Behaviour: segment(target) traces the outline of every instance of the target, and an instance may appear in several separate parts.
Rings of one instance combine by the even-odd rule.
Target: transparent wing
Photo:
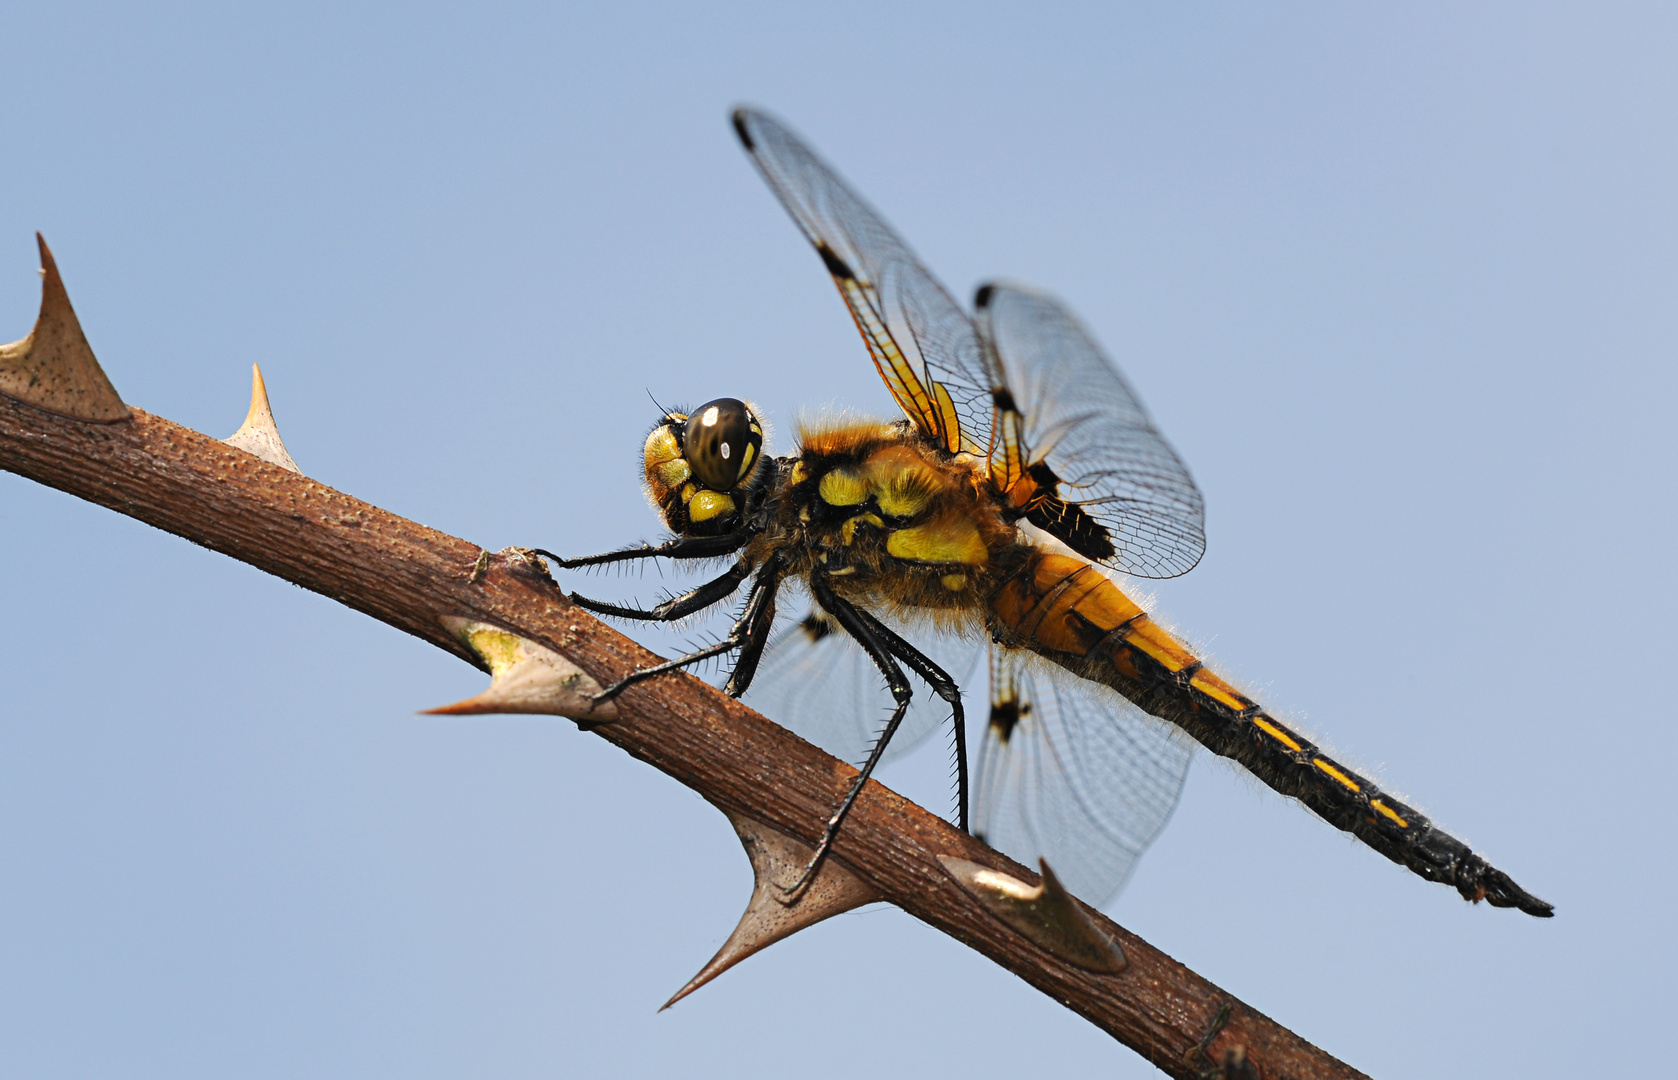
[[[893,702],[881,674],[861,647],[816,605],[800,606],[793,595],[783,594],[788,611],[807,613],[777,628],[748,692],[742,698],[747,704],[836,757],[861,767],[892,711]],[[951,718],[950,706],[934,695],[914,674],[906,671],[916,690],[910,708],[882,759],[889,762],[912,750]],[[924,632],[893,625],[892,629],[916,646],[962,685],[975,674],[983,644],[952,635]]]
[[[1166,822],[1177,801],[1193,749],[1170,733],[1168,727],[1117,695],[1083,679],[1024,668],[1018,652],[993,647],[990,684],[992,715],[981,753],[973,821],[976,835],[992,846],[1031,867],[1041,855],[1072,892],[1094,905],[1104,904],[1122,887],[1140,854]]]
[[[797,136],[773,117],[742,108],[734,113],[734,126],[749,155],[779,199],[819,253],[849,307],[888,390],[918,428],[951,450],[983,454],[989,442],[992,413],[990,388],[971,318],[920,262],[894,230]]]
[[[1156,428],[1133,390],[1076,319],[1053,298],[1018,286],[992,284],[978,290],[975,319],[993,384],[998,413],[990,463],[992,480],[1029,519],[1087,557],[1139,577],[1174,577],[1195,567],[1205,549],[1203,499],[1186,467]]]

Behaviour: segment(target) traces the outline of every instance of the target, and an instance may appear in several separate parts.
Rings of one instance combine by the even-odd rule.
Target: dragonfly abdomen
[[[1007,643],[1026,648],[1081,676],[1111,687],[1149,713],[1178,726],[1212,752],[1238,762],[1273,789],[1301,801],[1321,817],[1424,878],[1454,886],[1466,899],[1516,907],[1533,915],[1549,915],[1552,907],[1521,889],[1458,840],[1433,826],[1424,815],[1380,790],[1372,781],[1334,760],[1211,671],[1188,648],[1160,626],[1093,565],[1073,556],[1034,550],[1023,569],[993,595],[989,611]]]

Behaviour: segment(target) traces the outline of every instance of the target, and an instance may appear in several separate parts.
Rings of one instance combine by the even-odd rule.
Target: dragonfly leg
[[[574,593],[570,596],[572,602],[588,611],[615,617],[646,621],[673,621],[694,613],[723,600],[737,591],[741,582],[750,574],[751,566],[743,561],[737,563],[721,576],[679,596],[673,597],[650,610],[643,610],[593,600]]]
[[[731,554],[749,542],[752,534],[745,529],[738,532],[712,537],[678,537],[657,545],[645,544],[595,555],[568,559],[541,548],[530,549],[563,569],[569,569],[656,557],[666,557],[676,559],[703,559]]]
[[[936,694],[952,707],[957,773],[958,825],[964,832],[969,831],[969,786],[964,709],[960,687],[951,676],[923,653],[868,613],[859,609],[858,614],[870,623],[871,627],[897,658],[902,661],[928,684]]]
[[[774,599],[780,583],[781,565],[778,559],[765,564],[754,582],[743,613],[723,639],[711,646],[659,664],[632,672],[593,696],[593,702],[603,702],[616,696],[629,686],[653,676],[681,669],[706,659],[726,653],[742,646],[754,631],[761,633],[773,619]]]
[[[724,692],[735,698],[742,696],[750,686],[770,638],[776,607],[772,601],[759,610],[756,622],[747,628],[746,636],[734,668],[724,687]]]
[[[814,598],[864,649],[884,676],[896,706],[867,759],[838,808],[827,822],[823,836],[812,857],[797,880],[782,891],[791,899],[798,897],[813,879],[828,855],[844,821],[859,796],[904,717],[914,693],[887,643],[874,630],[879,624],[835,594],[821,576],[812,576],[811,585]]]

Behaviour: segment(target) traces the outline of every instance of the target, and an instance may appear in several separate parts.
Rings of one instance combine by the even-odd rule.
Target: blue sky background
[[[0,100],[0,340],[24,335],[39,299],[32,231],[49,237],[93,346],[128,402],[219,437],[243,419],[251,362],[262,363],[290,452],[319,481],[477,543],[595,551],[657,531],[636,481],[649,401],[751,396],[786,437],[801,411],[890,408],[832,285],[734,143],[726,110],[749,101],[785,116],[881,208],[957,295],[1001,274],[1064,296],[1123,366],[1207,494],[1209,553],[1196,572],[1158,587],[1158,612],[1263,700],[1411,799],[1559,909],[1549,923],[1467,904],[1395,867],[1215,760],[1197,759],[1176,815],[1110,913],[1151,942],[1352,1064],[1377,1076],[1625,1075],[1668,1065],[1672,991],[1673,513],[1678,23],[1668,5],[953,4],[516,7],[77,5],[7,5]],[[727,936],[750,888],[748,866],[724,819],[682,786],[559,720],[414,716],[483,686],[475,670],[333,603],[73,498],[0,474],[0,1058],[15,1077],[495,1077],[1155,1075],[1143,1060],[997,967],[891,908],[848,915],[774,947],[662,1016],[653,1011]],[[949,805],[941,755],[928,750],[884,778],[937,810]],[[655,593],[655,577],[593,591]]]

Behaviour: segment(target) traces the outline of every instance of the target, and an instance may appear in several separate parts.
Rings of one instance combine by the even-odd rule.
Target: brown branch
[[[135,409],[131,419],[100,423],[66,417],[0,395],[0,467],[113,509],[341,602],[484,667],[440,621],[451,616],[495,624],[555,650],[604,684],[655,659],[638,645],[574,607],[550,579],[522,559],[495,557],[483,568],[477,546],[394,515],[196,432]],[[1173,1077],[1254,1076],[1300,1079],[1362,1076],[1093,911],[1090,915],[1128,954],[1128,967],[1110,975],[1081,969],[1043,950],[991,914],[946,872],[938,856],[969,860],[1036,882],[1033,874],[884,787],[872,782],[858,801],[833,856],[884,899],[975,949],[1096,1024]],[[641,682],[621,695],[618,719],[594,729],[598,735],[697,791],[718,807],[812,844],[855,771],[694,677],[678,675]]]

